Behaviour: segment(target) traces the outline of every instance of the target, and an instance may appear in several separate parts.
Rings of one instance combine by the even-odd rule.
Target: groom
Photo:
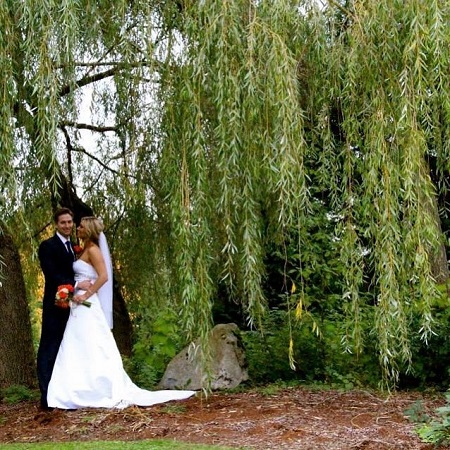
[[[62,208],[55,211],[54,218],[56,230],[54,236],[40,243],[38,254],[45,281],[43,304],[41,337],[37,355],[37,369],[41,400],[40,404],[42,410],[51,410],[47,403],[47,390],[51,377],[56,358],[70,312],[69,308],[60,308],[55,305],[55,298],[58,286],[64,284],[75,285],[73,266],[75,255],[70,238],[74,227],[73,212],[67,208]],[[77,284],[81,289],[86,282],[86,289],[90,286],[90,281],[83,281]]]

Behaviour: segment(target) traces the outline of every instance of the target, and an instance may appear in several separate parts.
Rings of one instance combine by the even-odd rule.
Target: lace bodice
[[[73,267],[75,275],[75,281],[80,281],[89,279],[90,280],[94,280],[99,276],[92,265],[80,259],[79,259],[73,263]]]

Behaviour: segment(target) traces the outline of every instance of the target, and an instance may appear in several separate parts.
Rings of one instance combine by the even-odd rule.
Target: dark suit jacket
[[[44,313],[48,314],[54,311],[58,311],[61,309],[54,306],[55,297],[58,286],[64,284],[74,284],[73,261],[73,256],[68,253],[66,248],[59,237],[55,234],[54,236],[42,242],[39,248],[39,258],[41,267],[44,274],[45,280],[44,296],[43,303]]]
[[[38,352],[37,359],[38,378],[41,391],[41,402],[45,407],[48,384],[50,380],[58,350],[63,337],[70,310],[61,308],[55,305],[55,298],[58,286],[62,284],[70,284],[74,285],[73,256],[68,253],[66,247],[59,237],[55,234],[54,236],[44,241],[40,244],[38,254],[45,281],[43,304],[41,336]]]

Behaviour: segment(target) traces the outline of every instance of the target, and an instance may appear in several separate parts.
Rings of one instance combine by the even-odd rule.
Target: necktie
[[[74,256],[70,241],[68,240],[65,242],[67,250],[73,259]]]

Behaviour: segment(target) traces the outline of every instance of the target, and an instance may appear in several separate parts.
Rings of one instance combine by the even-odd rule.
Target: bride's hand
[[[79,304],[81,304],[88,300],[88,299],[92,294],[92,292],[88,290],[82,294],[78,294],[74,296],[72,300],[76,303]]]

